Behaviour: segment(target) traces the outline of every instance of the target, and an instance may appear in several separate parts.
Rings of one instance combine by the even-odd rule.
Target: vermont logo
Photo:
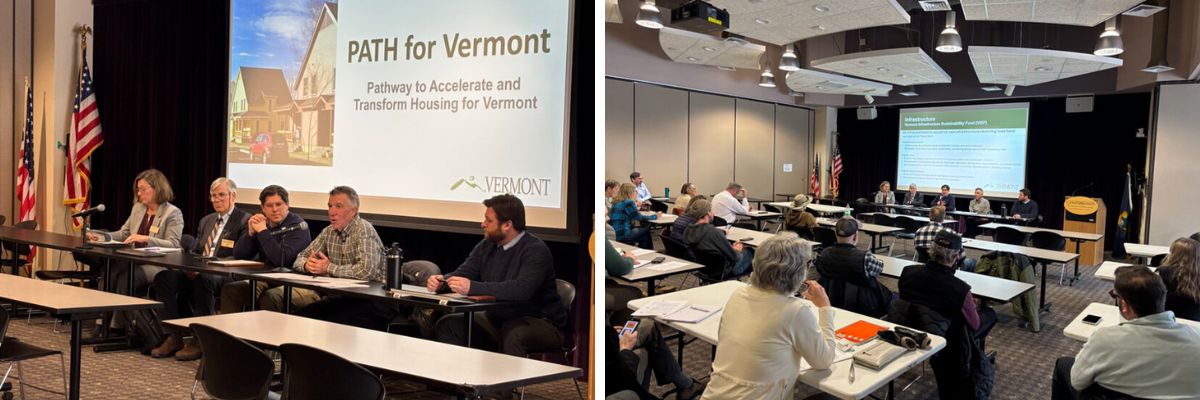
[[[476,177],[471,176],[467,178],[461,178],[453,184],[450,188],[451,191],[457,190],[460,187],[464,185],[478,190],[485,193],[485,190],[474,182]]]

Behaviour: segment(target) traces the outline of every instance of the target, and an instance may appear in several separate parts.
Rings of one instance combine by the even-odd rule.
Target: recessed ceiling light
[[[1042,66],[1040,66],[1035,68],[1035,71],[1040,72],[1047,72],[1051,70],[1052,69]]]
[[[897,74],[896,77],[903,78],[907,76],[904,74]]]
[[[993,85],[987,85],[989,86],[984,86],[980,88],[984,91],[991,92],[995,92],[1002,91],[1003,89],[997,86]]]
[[[877,70],[881,72],[886,72],[890,71],[890,69],[885,67],[878,67]]]
[[[830,10],[829,7],[822,5],[816,5],[812,8],[816,11],[821,12],[827,12]]]
[[[825,26],[821,25],[817,25],[812,27],[811,28],[811,29],[823,31],[827,29]]]
[[[694,61],[692,62],[698,61],[698,59],[694,57],[688,57],[686,58],[690,61]]]
[[[716,50],[715,48],[708,46],[703,46],[702,49],[709,52],[715,52]]]
[[[826,88],[822,86],[819,85],[815,87],[816,89],[821,90],[825,90]]]
[[[736,68],[727,66],[718,66],[716,67],[720,70],[727,71],[736,71]]]
[[[771,21],[767,19],[760,18],[756,18],[755,21],[757,23],[763,25],[767,25],[771,24]]]

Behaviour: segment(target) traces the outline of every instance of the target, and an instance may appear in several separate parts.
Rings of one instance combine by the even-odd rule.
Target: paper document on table
[[[208,262],[211,264],[229,267],[247,267],[264,266],[264,263],[259,261],[247,260],[217,260]]]
[[[843,351],[840,349],[835,348],[835,355],[833,363],[844,361],[853,358],[854,352],[854,348],[851,348],[850,351]],[[805,371],[811,369],[812,367],[809,363],[806,357],[801,359],[800,371]]]
[[[167,253],[173,253],[181,251],[181,248],[159,247],[152,246],[148,247],[141,248],[141,250],[148,252]]]
[[[636,269],[646,266],[651,265],[651,260],[636,260],[633,264],[633,268]]]
[[[641,256],[647,254],[654,253],[654,250],[649,249],[645,249],[637,248],[639,249],[630,250],[630,252],[634,254],[636,256]]]
[[[302,274],[287,272],[279,272],[275,273],[269,273],[259,274],[259,276],[276,279],[300,282],[308,283],[320,286],[325,285],[347,285],[351,284],[362,285],[367,283],[367,281],[354,279],[306,275]]]
[[[426,287],[415,285],[402,284],[400,289],[392,289],[391,292],[394,297],[417,297],[442,301],[450,301],[472,303],[476,301],[457,293],[450,293],[440,294],[430,293]]]
[[[651,270],[662,271],[667,271],[686,266],[686,263],[678,261],[671,261],[652,265],[647,268]]]
[[[720,306],[694,304],[683,308],[673,313],[662,316],[663,320],[693,323],[699,322],[715,314],[723,308]]]
[[[651,303],[635,311],[632,315],[635,316],[647,316],[651,317],[668,315],[678,311],[689,305],[686,301],[680,300],[669,301],[665,300],[660,300]]]
[[[120,241],[110,240],[103,241],[89,241],[88,244],[95,245],[103,247],[124,247],[131,246],[131,244]]]

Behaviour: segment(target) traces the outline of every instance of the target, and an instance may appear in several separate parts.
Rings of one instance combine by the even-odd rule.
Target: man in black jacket
[[[840,218],[835,225],[835,232],[837,243],[822,250],[815,262],[816,269],[820,275],[820,284],[827,289],[833,306],[875,317],[885,314],[893,294],[884,286],[878,283],[876,279],[883,269],[883,262],[870,253],[857,247],[858,231],[858,223],[854,218]]]
[[[286,189],[277,185],[270,185],[263,189],[259,195],[262,212],[251,216],[247,223],[246,233],[239,238],[235,244],[233,254],[236,259],[262,261],[269,268],[291,267],[299,253],[309,245],[312,239],[306,223],[300,216],[289,212],[289,195]],[[226,284],[221,293],[221,313],[241,312],[250,303],[249,281],[239,281]],[[257,282],[254,299],[258,302],[259,309],[275,311],[283,311],[283,286],[270,287],[264,282]],[[320,297],[314,292],[308,289],[292,288],[292,307],[296,308],[316,301]]]
[[[714,227],[711,223],[714,217],[711,207],[711,203],[707,200],[702,199],[691,202],[686,215],[696,220],[694,224],[687,227],[684,233],[684,242],[692,252],[698,256],[702,254],[717,255],[724,257],[723,276],[739,276],[750,270],[754,254],[753,249],[747,248],[740,241],[730,244],[724,233]]]
[[[493,297],[498,301],[515,301],[532,303],[527,307],[498,309],[474,314],[474,325],[480,328],[485,339],[490,339],[505,355],[524,356],[529,353],[561,348],[564,338],[562,332],[568,328],[567,316],[557,292],[553,257],[547,245],[539,238],[525,230],[525,211],[522,201],[513,195],[496,195],[482,203],[487,207],[481,224],[485,239],[478,243],[459,268],[449,274],[432,276],[426,281],[429,292],[436,292],[444,283],[452,292],[464,295]],[[435,327],[435,340],[447,343],[466,345],[466,333],[462,314],[452,314],[440,318]]]

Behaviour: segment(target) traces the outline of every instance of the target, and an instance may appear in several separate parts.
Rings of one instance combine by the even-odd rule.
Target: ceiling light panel
[[[951,77],[919,47],[909,47],[845,54],[812,61],[811,66],[819,69],[902,86],[943,83],[951,83]]]
[[[1011,84],[1019,86],[1030,86],[1052,81],[1069,78],[1121,66],[1123,62],[1120,58],[1096,56],[1092,54],[1040,49],[1007,47],[969,46],[968,53],[980,83]]]
[[[617,0],[605,0],[605,18],[606,22],[611,23],[622,23],[623,19],[621,13],[618,2]]]
[[[971,20],[1009,21],[1061,24],[1084,26],[1095,26],[1114,16],[1123,12],[1145,0],[974,0],[961,0],[964,19]]]
[[[707,65],[731,68],[760,69],[759,60],[767,48],[762,45],[722,39],[709,35],[667,27],[659,29],[659,40],[662,48],[669,58],[676,62]]]
[[[909,24],[911,16],[894,0],[765,0],[757,1],[735,0],[709,0],[713,6],[727,10],[730,14],[730,32],[778,45],[784,45],[812,37],[850,30],[877,26]]]
[[[798,92],[836,94],[887,96],[891,89],[891,85],[840,75],[805,69],[788,72],[785,80],[789,89]]]

